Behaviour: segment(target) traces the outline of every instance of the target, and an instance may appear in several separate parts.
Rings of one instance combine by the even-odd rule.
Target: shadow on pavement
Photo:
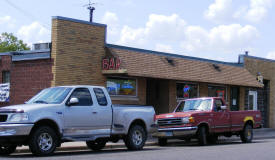
[[[64,151],[65,150],[60,151],[56,151],[53,155],[45,157],[51,159],[51,158],[63,156],[63,157],[72,156],[81,155],[85,155],[92,154],[90,155],[107,154],[119,153],[140,152],[145,152],[147,151],[158,150],[162,148],[145,148],[142,150],[136,151],[132,151],[128,150],[125,148],[119,148],[115,149],[111,148],[112,149],[108,149],[100,151],[94,151],[87,149],[72,150],[68,150]],[[35,156],[30,152],[26,152],[24,153],[16,153],[9,156],[3,156],[3,158],[16,158],[20,159],[25,158],[40,158]],[[2,158],[1,156],[0,159]]]
[[[163,147],[207,147],[223,145],[235,145],[248,144],[252,144],[250,143],[243,143],[240,141],[233,140],[232,142],[232,140],[222,139],[223,140],[219,140],[214,144],[209,144],[205,146],[200,146],[197,141],[193,140],[190,142],[186,142],[182,140],[177,140],[179,141],[173,140],[172,139],[172,143],[171,141],[170,143],[168,139],[168,144],[165,146]],[[264,143],[269,141],[266,140],[259,140],[255,141],[255,140],[251,142],[253,143]]]

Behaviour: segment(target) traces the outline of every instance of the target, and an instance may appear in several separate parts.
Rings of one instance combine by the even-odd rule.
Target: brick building
[[[185,56],[115,45],[106,43],[106,36],[107,26],[103,24],[94,23],[62,17],[52,17],[52,40],[50,49],[2,53],[0,53],[1,58],[0,69],[2,72],[2,83],[10,83],[10,98],[8,103],[1,103],[1,106],[22,103],[27,100],[41,89],[52,86],[81,84],[92,85],[101,85],[106,86],[114,103],[130,104],[153,105],[157,113],[162,113],[172,111],[176,106],[178,101],[187,98],[210,96],[220,96],[224,98],[231,110],[259,109],[264,117],[263,122],[266,127],[271,127],[275,128],[275,104],[273,99],[274,93],[275,80],[272,76],[274,71],[275,61],[253,57],[246,55],[240,55],[238,63],[230,63],[199,58]],[[259,81],[255,80],[258,76]]]

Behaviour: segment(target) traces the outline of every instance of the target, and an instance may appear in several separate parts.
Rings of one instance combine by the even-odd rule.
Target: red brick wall
[[[10,72],[11,79],[10,94],[10,102],[8,103],[1,103],[0,101],[0,106],[12,105],[15,104],[21,104],[28,100],[29,99],[41,90],[43,89],[51,86],[51,81],[53,77],[52,72],[52,65],[53,63],[51,59],[37,60],[29,60],[25,61],[11,62],[11,60],[10,56],[2,56],[1,61],[0,69],[1,73],[0,72],[1,83],[2,81],[2,71],[9,70]]]

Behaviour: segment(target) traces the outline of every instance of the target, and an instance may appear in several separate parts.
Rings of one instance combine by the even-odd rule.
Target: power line
[[[37,20],[37,18],[28,12],[22,9],[13,3],[8,0],[5,0],[9,5],[25,15],[25,16],[31,20]],[[42,26],[50,30],[50,25],[42,23],[41,24]]]

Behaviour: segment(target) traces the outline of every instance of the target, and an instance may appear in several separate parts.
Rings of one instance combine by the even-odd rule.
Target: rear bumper
[[[196,127],[181,127],[179,128],[159,128],[157,133],[155,133],[154,132],[153,137],[164,138],[169,138],[184,137],[197,135],[196,134],[198,128]]]

